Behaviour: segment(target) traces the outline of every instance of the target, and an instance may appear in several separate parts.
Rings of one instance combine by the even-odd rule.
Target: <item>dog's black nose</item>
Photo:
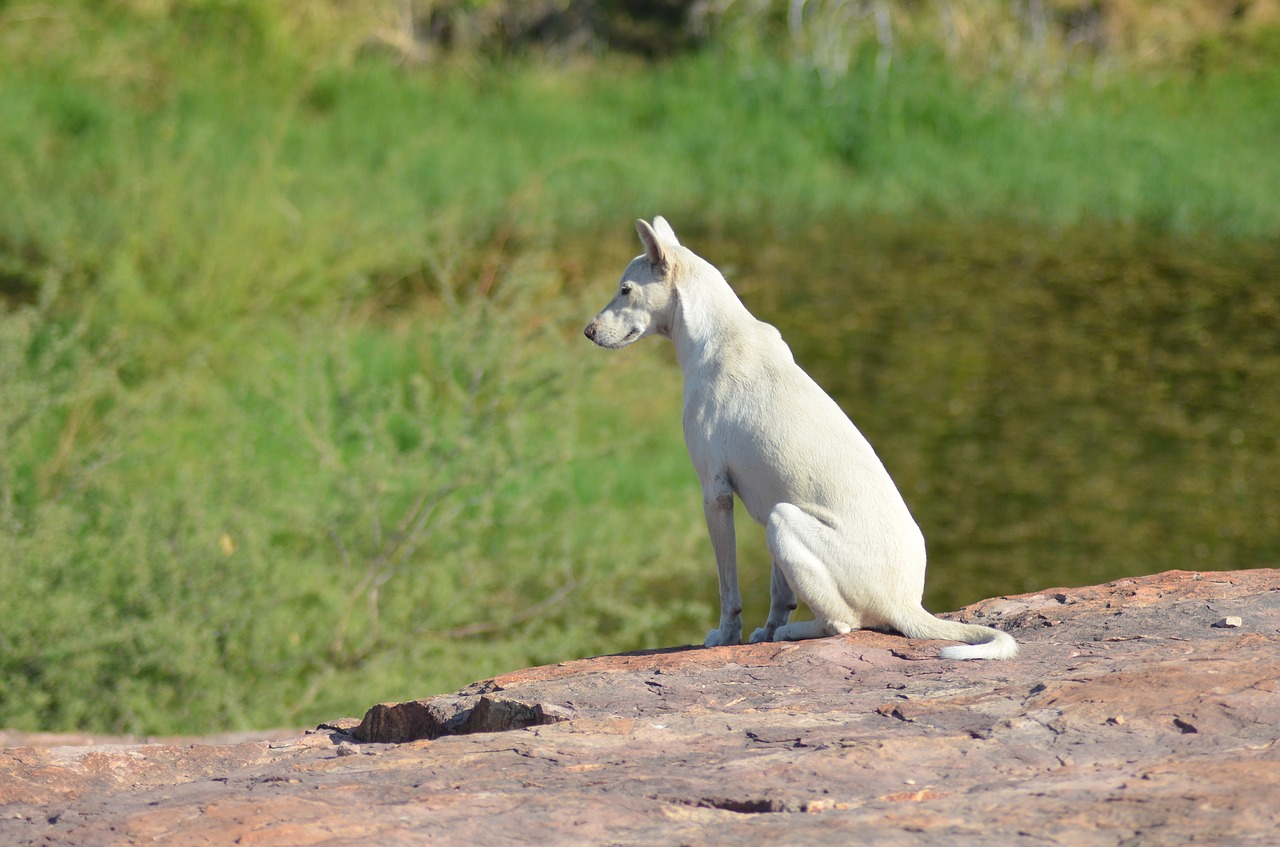
[[[593,322],[588,324],[584,330],[584,335],[589,339],[594,341],[596,332],[596,324]]]

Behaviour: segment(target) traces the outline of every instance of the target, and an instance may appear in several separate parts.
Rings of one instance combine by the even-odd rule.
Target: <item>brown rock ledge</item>
[[[361,723],[351,718],[276,741],[45,746],[32,736],[0,752],[0,844],[333,845],[396,844],[873,844],[1140,845],[1280,843],[1280,571],[1172,572],[1100,585],[988,600],[957,612],[957,617],[1007,628],[1023,643],[1020,658],[1003,662],[945,662],[935,658],[939,644],[868,632],[809,642],[706,649],[688,648],[575,661],[503,675],[452,695],[372,708]]]

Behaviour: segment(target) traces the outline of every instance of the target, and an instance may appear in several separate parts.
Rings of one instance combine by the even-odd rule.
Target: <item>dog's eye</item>
[[[620,288],[620,294],[623,296],[630,296],[633,290],[633,285],[629,284],[623,284]]]

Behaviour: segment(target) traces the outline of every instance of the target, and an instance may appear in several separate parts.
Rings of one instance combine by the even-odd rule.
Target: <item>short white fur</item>
[[[616,349],[653,334],[673,341],[684,382],[683,426],[688,450],[701,484],[705,514],[718,568],[721,606],[719,625],[706,636],[706,647],[740,643],[742,630],[733,515],[736,496],[755,520],[764,526],[773,562],[770,610],[765,624],[751,633],[751,642],[807,639],[867,628],[893,629],[909,637],[966,642],[940,651],[943,659],[1011,658],[1018,652],[1014,638],[994,628],[937,619],[922,607],[926,560],[924,538],[891,478],[865,438],[835,402],[797,364],[775,327],[754,319],[716,268],[681,245],[669,224],[659,216],[652,223],[636,221],[644,252],[626,267],[614,297],[586,328],[585,335],[601,347]],[[814,612],[814,620],[791,622],[797,596]]]

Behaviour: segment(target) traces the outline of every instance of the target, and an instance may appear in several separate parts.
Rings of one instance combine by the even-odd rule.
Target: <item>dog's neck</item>
[[[678,363],[686,376],[692,370],[712,363],[722,355],[727,339],[755,324],[756,320],[745,307],[729,285],[717,271],[712,270],[689,276],[675,291],[675,302],[669,335],[675,346]]]

